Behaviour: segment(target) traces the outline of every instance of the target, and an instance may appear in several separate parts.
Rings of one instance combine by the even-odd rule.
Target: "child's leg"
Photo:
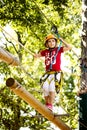
[[[45,81],[43,85],[43,90],[45,101],[47,107],[52,110],[53,106],[53,104],[55,97],[55,86],[54,75],[50,75],[48,78],[49,79]]]
[[[49,94],[48,96],[44,96],[45,100],[45,101],[46,106],[49,102]]]
[[[49,92],[49,95],[44,97],[45,99],[46,105],[48,103],[49,104],[53,104],[53,103],[55,99],[55,92]]]
[[[53,91],[54,92],[49,92],[49,103],[52,104],[54,103],[55,97],[55,92]]]
[[[52,78],[49,85],[49,100],[50,104],[53,104],[55,99],[55,82],[54,75],[51,75],[51,79]]]
[[[43,85],[43,92],[45,100],[45,104],[48,104],[49,102],[49,85],[48,81],[45,81]]]

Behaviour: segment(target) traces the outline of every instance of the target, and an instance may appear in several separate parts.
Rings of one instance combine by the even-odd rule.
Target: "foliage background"
[[[39,130],[37,129],[43,130],[48,129],[46,130],[54,129],[49,121],[43,118],[35,118],[35,116],[39,114],[32,107],[28,105],[22,100],[7,88],[5,84],[6,80],[10,77],[12,77],[18,81],[24,87],[30,92],[39,100],[44,103],[40,85],[39,80],[41,76],[44,72],[44,65],[43,60],[39,59],[35,60],[29,52],[30,51],[37,54],[40,49],[44,49],[44,37],[52,30],[50,30],[53,23],[57,26],[60,36],[64,38],[68,43],[72,44],[74,50],[80,57],[80,40],[81,20],[81,1],[79,0],[38,0],[34,1],[34,0],[4,0],[0,2],[0,24],[8,33],[10,25],[10,37],[1,29],[0,30],[1,33],[0,38],[0,42],[3,47],[11,53],[20,58],[21,65],[25,68],[26,72],[21,67],[14,67],[6,64],[1,61],[0,64],[0,74],[2,81],[0,85],[0,128],[3,130],[18,130],[22,127],[27,127],[33,130]],[[63,56],[66,59],[64,64],[66,69],[64,71],[64,84],[62,89],[59,95],[57,95],[58,99],[55,102],[55,107],[59,107],[60,104],[70,115],[69,117],[64,117],[63,119],[73,130],[78,127],[78,103],[76,93],[79,86],[79,80],[80,74],[78,57],[72,51],[67,53]],[[20,42],[24,47],[17,43]]]

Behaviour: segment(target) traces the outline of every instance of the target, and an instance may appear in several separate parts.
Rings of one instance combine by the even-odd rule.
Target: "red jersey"
[[[46,71],[52,70],[53,71],[60,71],[61,69],[61,53],[63,53],[63,47],[60,48],[57,54],[58,47],[55,48],[51,50],[47,49],[46,50],[42,50],[40,53],[42,54],[40,55],[45,57],[45,61]],[[51,69],[50,67],[51,65]]]

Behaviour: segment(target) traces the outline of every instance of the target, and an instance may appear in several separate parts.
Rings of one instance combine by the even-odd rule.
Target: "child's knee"
[[[48,91],[44,89],[43,90],[44,97],[49,96],[49,91]]]

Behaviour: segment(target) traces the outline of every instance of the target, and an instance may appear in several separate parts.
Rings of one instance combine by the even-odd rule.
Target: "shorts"
[[[55,92],[55,74],[50,74],[46,80],[44,82],[42,86],[43,91],[44,95],[44,96],[48,96],[49,94],[49,92]],[[56,77],[58,81],[60,81],[61,73],[58,73]]]

